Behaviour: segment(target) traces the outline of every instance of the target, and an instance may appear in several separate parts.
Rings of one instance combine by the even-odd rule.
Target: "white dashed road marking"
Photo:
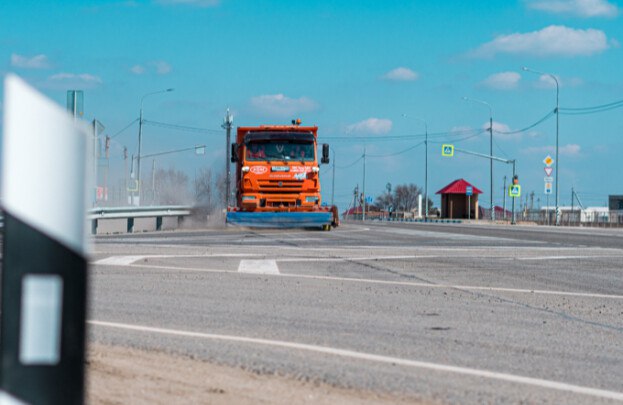
[[[244,273],[259,274],[269,274],[276,275],[280,274],[277,264],[275,260],[241,260],[238,268],[238,272]]]

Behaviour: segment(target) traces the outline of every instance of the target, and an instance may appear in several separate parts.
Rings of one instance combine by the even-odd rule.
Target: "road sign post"
[[[466,194],[468,197],[468,220],[471,220],[471,197],[473,193],[473,187],[471,186],[466,186]]]

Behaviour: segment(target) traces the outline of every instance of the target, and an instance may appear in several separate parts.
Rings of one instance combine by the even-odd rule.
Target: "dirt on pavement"
[[[300,381],[293,378],[273,375],[261,375],[238,368],[217,365],[204,361],[167,353],[141,350],[130,348],[92,344],[89,349],[87,365],[87,403],[92,404],[250,404],[385,404],[423,404],[415,399],[331,386],[327,384]]]

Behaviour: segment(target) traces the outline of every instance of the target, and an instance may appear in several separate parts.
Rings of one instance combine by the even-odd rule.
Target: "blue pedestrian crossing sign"
[[[521,195],[521,186],[517,184],[515,185],[510,185],[508,191],[509,196],[515,198],[520,197]]]
[[[442,156],[448,157],[452,157],[454,154],[454,145],[450,144],[443,144],[442,147]]]

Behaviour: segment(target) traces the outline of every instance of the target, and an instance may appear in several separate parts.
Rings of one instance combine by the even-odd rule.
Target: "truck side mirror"
[[[230,159],[232,163],[234,163],[238,161],[238,153],[237,155],[238,146],[236,143],[232,143],[231,146],[231,157]]]
[[[323,144],[322,149],[322,155],[321,164],[327,164],[330,162],[329,153],[329,145],[327,144]]]

